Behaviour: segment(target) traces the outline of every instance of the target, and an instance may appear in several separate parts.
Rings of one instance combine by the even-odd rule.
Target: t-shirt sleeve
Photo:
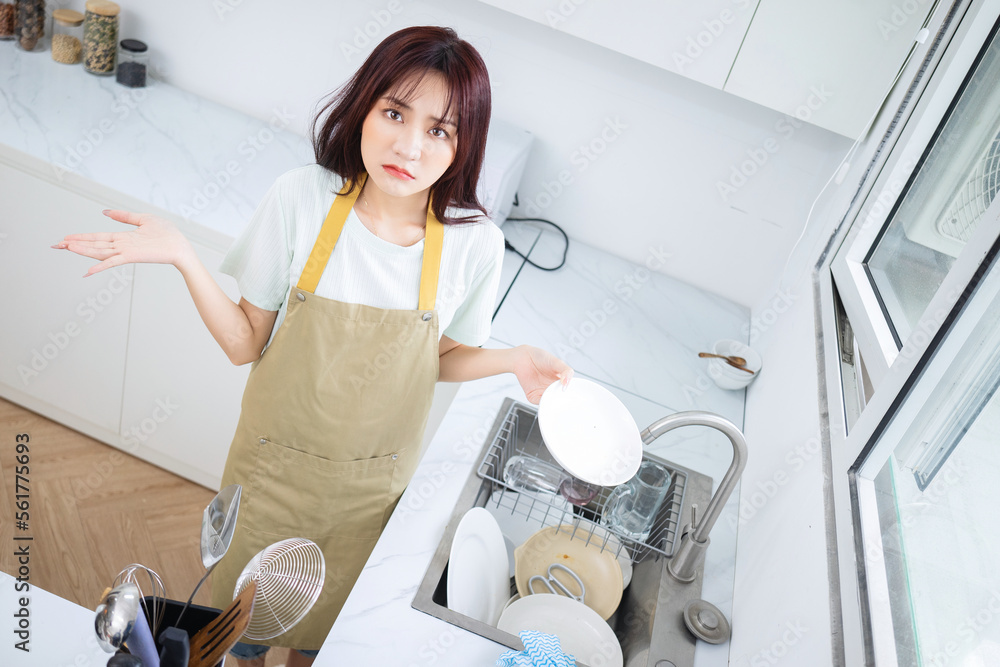
[[[491,222],[487,222],[489,231],[480,242],[484,245],[481,249],[485,260],[475,274],[466,297],[459,306],[452,321],[443,334],[459,343],[471,346],[482,346],[490,336],[492,317],[501,276],[504,254],[503,233]]]
[[[264,310],[273,311],[279,310],[286,297],[289,283],[289,275],[294,245],[290,220],[286,218],[282,203],[280,178],[270,188],[258,206],[248,226],[230,249],[220,266],[220,271],[235,278],[242,297],[255,306]]]

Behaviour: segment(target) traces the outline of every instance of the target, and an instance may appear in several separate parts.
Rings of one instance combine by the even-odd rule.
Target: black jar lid
[[[120,46],[125,50],[136,53],[141,53],[146,52],[148,48],[146,44],[140,40],[130,39],[125,39],[120,42]]]

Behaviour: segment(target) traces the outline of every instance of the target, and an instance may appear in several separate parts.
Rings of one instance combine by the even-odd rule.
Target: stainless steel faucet
[[[676,428],[688,426],[706,426],[722,432],[732,442],[734,453],[732,463],[708,505],[700,517],[693,517],[690,524],[684,526],[679,547],[666,568],[674,578],[684,583],[693,581],[710,542],[709,534],[737,483],[746,465],[747,451],[745,438],[739,429],[730,421],[716,414],[702,411],[687,411],[673,414],[658,420],[642,431],[641,436],[644,446],[648,445],[664,434]]]

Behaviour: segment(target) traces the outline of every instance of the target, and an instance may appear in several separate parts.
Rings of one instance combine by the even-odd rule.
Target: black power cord
[[[505,239],[505,248],[509,249],[522,258],[527,263],[534,267],[544,271],[554,271],[559,269],[565,264],[568,251],[569,241],[568,237],[564,230],[552,221],[546,219],[536,218],[519,218],[507,217],[506,222],[539,222],[551,225],[562,235],[565,241],[565,245],[561,261],[556,267],[544,267],[537,264],[513,246]]]

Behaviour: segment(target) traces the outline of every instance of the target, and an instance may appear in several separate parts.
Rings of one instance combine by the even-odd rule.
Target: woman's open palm
[[[171,221],[151,214],[139,214],[121,210],[105,210],[104,214],[117,221],[135,226],[134,230],[119,232],[104,232],[67,235],[61,242],[51,246],[57,249],[65,249],[84,256],[99,260],[98,264],[91,267],[84,276],[89,276],[109,268],[131,263],[157,263],[177,265],[192,250],[189,242]]]

